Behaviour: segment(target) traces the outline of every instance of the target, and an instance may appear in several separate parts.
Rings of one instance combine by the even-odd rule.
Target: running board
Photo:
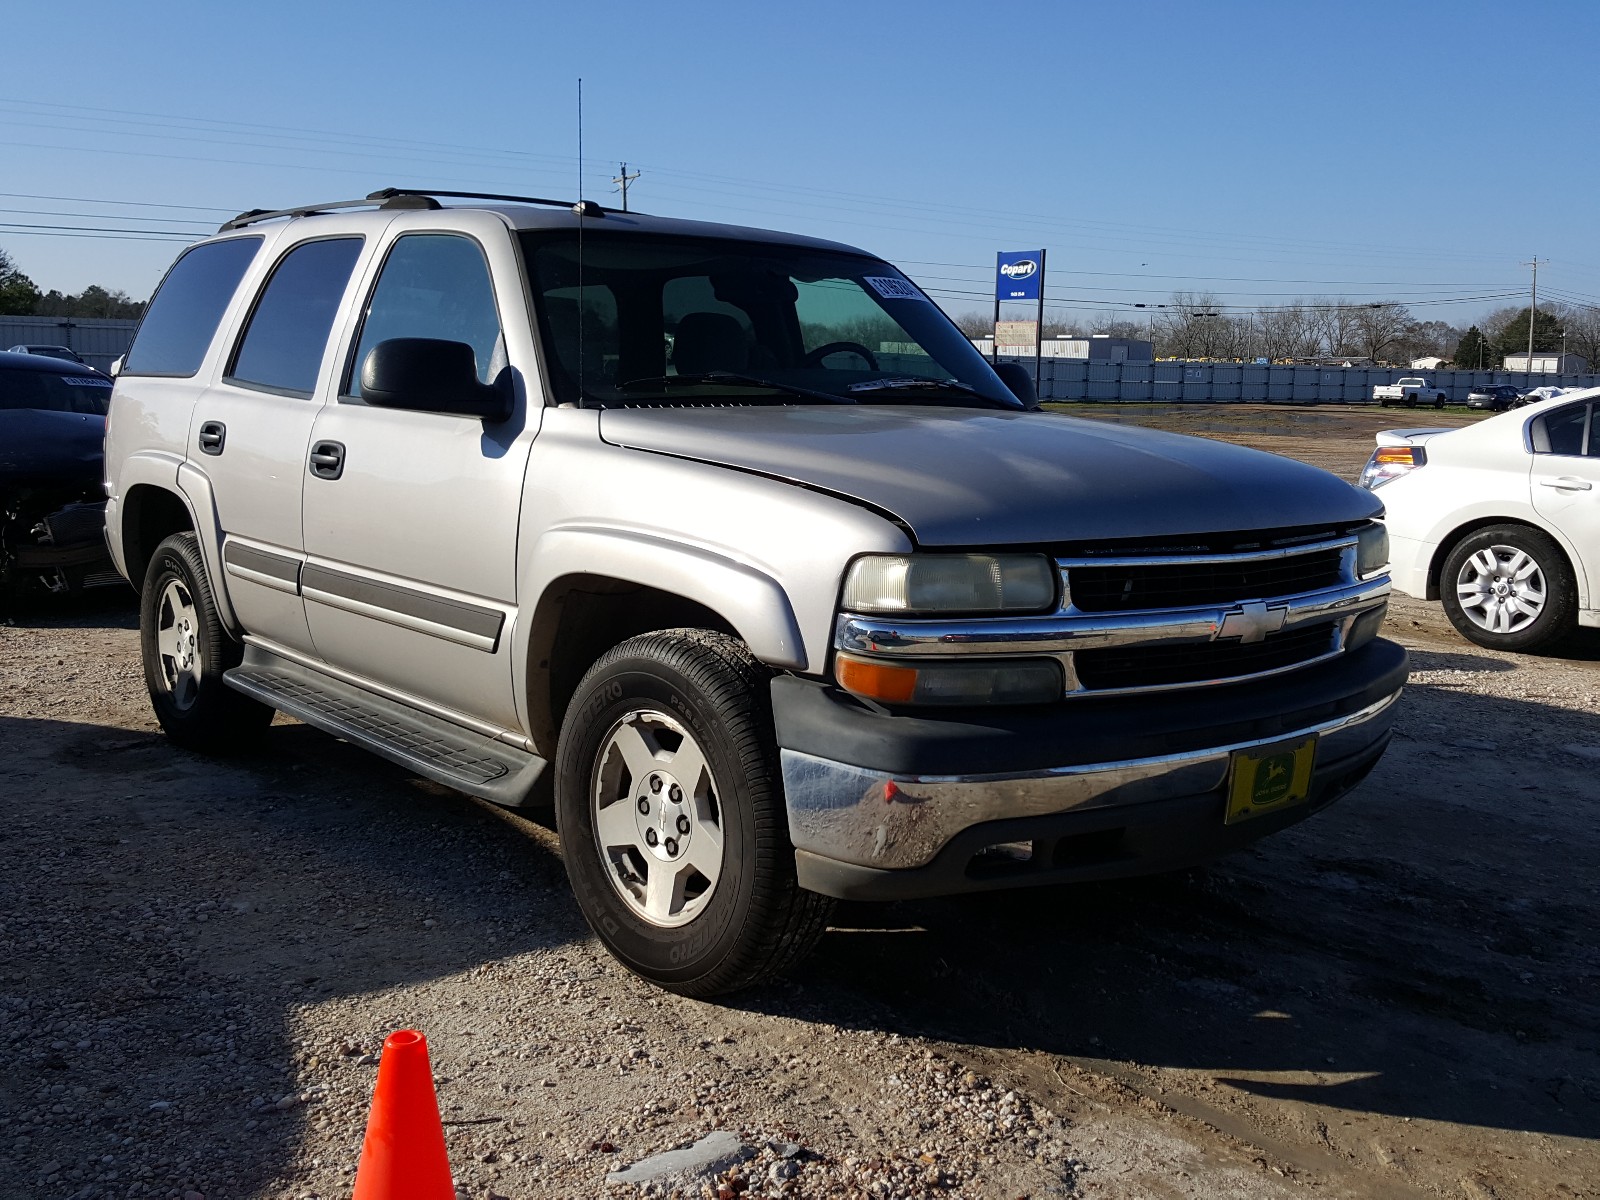
[[[236,690],[316,728],[378,754],[422,776],[461,791],[509,807],[531,804],[546,760],[479,733],[288,660],[256,646],[247,646],[243,664],[224,673],[224,681]]]

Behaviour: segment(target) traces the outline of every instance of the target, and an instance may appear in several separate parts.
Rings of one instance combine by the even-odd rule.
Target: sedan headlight
[[[1389,541],[1386,527],[1381,523],[1375,522],[1359,530],[1357,537],[1357,558],[1356,571],[1358,579],[1364,580],[1383,572],[1389,563]]]
[[[916,554],[912,555],[869,555],[854,560],[846,576],[842,608],[851,612],[879,614],[995,613],[1043,611],[1053,606],[1056,598],[1056,567],[1051,559],[1043,555]]]

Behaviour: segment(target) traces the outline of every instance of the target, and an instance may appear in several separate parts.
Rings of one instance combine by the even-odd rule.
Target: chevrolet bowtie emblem
[[[1267,635],[1279,631],[1284,625],[1288,611],[1287,606],[1270,607],[1262,602],[1247,602],[1226,613],[1214,631],[1213,640],[1238,637],[1242,645],[1263,641]]]

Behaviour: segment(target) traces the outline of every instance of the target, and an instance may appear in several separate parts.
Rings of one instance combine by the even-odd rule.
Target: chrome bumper
[[[839,862],[880,869],[905,869],[926,866],[958,833],[985,822],[1129,806],[1215,793],[1220,803],[1233,752],[1318,736],[1313,789],[1386,740],[1393,721],[1398,691],[1348,716],[1262,739],[1171,755],[1009,774],[958,776],[895,776],[787,749],[780,751],[791,837],[796,850]]]

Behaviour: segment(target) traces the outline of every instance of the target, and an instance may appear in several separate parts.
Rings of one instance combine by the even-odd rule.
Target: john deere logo
[[[1256,807],[1269,807],[1285,799],[1290,791],[1294,776],[1295,755],[1291,752],[1268,757],[1262,760],[1256,769],[1250,803]]]
[[[1000,265],[1000,273],[1009,279],[1016,280],[1029,278],[1038,271],[1038,263],[1030,258]]]

